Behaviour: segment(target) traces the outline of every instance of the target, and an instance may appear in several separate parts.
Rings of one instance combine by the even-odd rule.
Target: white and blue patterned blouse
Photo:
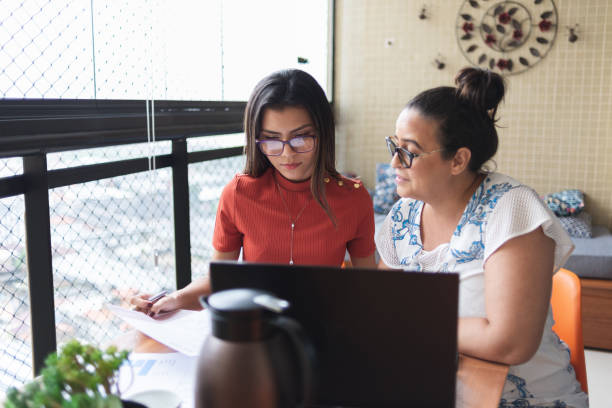
[[[493,172],[486,177],[471,198],[449,242],[441,245],[430,251],[424,250],[420,235],[420,225],[423,202],[404,198],[395,203],[376,235],[377,248],[382,260],[390,267],[413,271],[458,273],[460,278],[459,297],[459,317],[486,317],[485,302],[484,265],[489,256],[507,241],[541,227],[546,235],[555,241],[554,271],[558,270],[565,262],[573,249],[572,242],[555,217],[534,190],[505,175]],[[521,365],[511,366],[500,403],[500,407],[588,407],[588,397],[581,390],[569,360],[569,350],[552,330],[554,322],[549,308],[543,336],[538,350],[531,360]]]

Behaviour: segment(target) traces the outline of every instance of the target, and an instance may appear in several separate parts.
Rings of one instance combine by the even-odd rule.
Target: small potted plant
[[[104,351],[90,345],[85,345],[76,340],[72,340],[65,345],[59,354],[53,353],[47,357],[40,376],[18,389],[14,388],[9,388],[4,404],[4,408],[104,408],[145,407],[140,404],[121,400],[116,384],[118,377],[118,371],[122,363],[126,360],[128,355],[128,351],[118,351],[113,345]]]

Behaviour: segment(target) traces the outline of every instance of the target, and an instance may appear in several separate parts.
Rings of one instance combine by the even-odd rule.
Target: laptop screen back
[[[359,269],[345,269],[322,266],[299,266],[225,262],[214,262],[209,265],[213,292],[240,287],[263,289],[289,301],[291,306],[286,314],[298,320],[312,340],[316,349],[318,366],[317,379],[317,404],[324,406],[372,407],[411,406],[428,407],[453,407],[455,393],[458,280],[458,275]]]

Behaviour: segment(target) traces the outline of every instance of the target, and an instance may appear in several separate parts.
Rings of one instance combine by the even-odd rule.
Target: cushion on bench
[[[572,271],[582,278],[605,279],[612,280],[612,235],[608,229],[602,226],[593,226],[592,233],[592,238],[571,238],[576,248],[564,266],[563,267]]]

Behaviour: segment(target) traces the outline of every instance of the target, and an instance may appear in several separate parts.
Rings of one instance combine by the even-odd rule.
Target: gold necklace
[[[274,178],[277,190],[289,217],[291,224],[290,249],[290,259],[289,264],[292,265],[294,264],[293,257],[293,250],[294,234],[295,224],[299,219],[306,208],[312,199],[312,194],[301,209],[294,220],[291,216],[291,213],[287,203],[280,190],[279,182]]]

